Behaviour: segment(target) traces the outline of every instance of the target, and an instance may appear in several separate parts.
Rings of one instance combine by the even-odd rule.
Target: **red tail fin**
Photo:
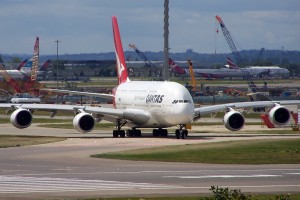
[[[40,69],[40,71],[47,71],[48,68],[51,61],[49,58],[42,66]]]
[[[187,71],[184,69],[180,67],[170,58],[169,59],[169,64],[172,71],[176,73],[174,74],[187,74]]]
[[[115,51],[116,55],[118,80],[119,84],[129,81],[127,69],[126,65],[125,58],[122,45],[119,29],[118,25],[117,18],[116,16],[113,16],[112,19],[113,33],[114,37]]]
[[[27,63],[28,59],[25,59],[25,60],[21,62],[19,66],[18,65],[17,70],[19,70],[20,71],[23,66]]]
[[[227,58],[227,64],[228,64],[230,69],[238,69],[238,66],[229,58]]]

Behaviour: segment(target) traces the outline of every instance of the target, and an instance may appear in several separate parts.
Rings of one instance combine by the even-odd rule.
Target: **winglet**
[[[114,40],[115,47],[116,59],[117,63],[116,64],[117,69],[118,79],[119,84],[129,81],[127,69],[126,65],[125,58],[123,50],[122,43],[121,39],[118,24],[116,15],[112,17],[112,21]]]

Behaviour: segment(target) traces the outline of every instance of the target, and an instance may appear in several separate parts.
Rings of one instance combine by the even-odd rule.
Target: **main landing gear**
[[[133,128],[126,131],[126,136],[129,137],[141,137],[141,130],[137,130],[136,128]]]
[[[117,130],[113,130],[113,137],[115,138],[120,137],[124,138],[126,134],[127,137],[141,137],[141,130],[135,129],[137,128],[128,129],[125,135],[125,131],[120,129],[127,123],[126,121],[122,123],[120,119],[119,120],[118,118],[116,128],[117,126]],[[186,129],[186,125],[181,124],[180,126],[179,124],[179,129],[176,129],[175,134],[177,139],[185,139],[188,135],[188,130]],[[157,129],[153,129],[153,137],[168,137],[168,130],[166,129],[159,128]]]
[[[120,119],[118,119],[116,124],[117,130],[113,130],[113,137],[115,138],[120,137],[124,138],[125,136],[126,135],[128,137],[141,137],[141,130],[138,130],[135,128],[130,129],[126,131],[126,134],[124,130],[121,130],[121,128],[128,122],[126,121],[122,123]]]
[[[176,129],[175,134],[177,139],[185,139],[188,135],[188,130],[186,130],[186,126],[184,125],[178,125],[181,127],[178,129]]]
[[[153,137],[167,137],[168,135],[168,131],[169,130],[160,128],[158,129],[153,129]]]
[[[123,123],[122,124],[120,119],[117,120],[117,124],[116,127],[117,125],[117,130],[113,130],[113,137],[115,138],[120,136],[121,137],[125,137],[125,131],[120,129],[123,127],[121,126],[123,126],[127,123],[126,121]]]

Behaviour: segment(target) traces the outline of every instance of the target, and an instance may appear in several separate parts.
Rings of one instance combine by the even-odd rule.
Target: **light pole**
[[[169,79],[169,0],[165,0],[164,3],[164,64],[163,75],[163,79],[164,81],[168,81]]]
[[[58,40],[55,41],[57,47],[57,51],[56,64],[56,74],[57,86],[57,90],[58,88],[58,43],[62,42]]]

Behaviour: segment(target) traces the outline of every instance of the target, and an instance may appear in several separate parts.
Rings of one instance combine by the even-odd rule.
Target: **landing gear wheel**
[[[177,139],[180,139],[180,130],[178,128],[175,132],[175,134]]]
[[[153,135],[153,137],[159,137],[159,130],[157,129],[153,129],[153,133],[152,131]]]
[[[180,125],[180,129],[176,129],[175,134],[177,139],[186,139],[186,138],[188,135],[188,130],[185,129],[185,125]]]
[[[166,129],[153,129],[153,137],[167,137],[168,135],[168,130]]]
[[[120,137],[124,138],[125,136],[125,131],[124,130],[120,130],[119,133]]]
[[[113,133],[113,137],[116,138],[120,136],[121,137],[125,137],[125,131],[123,130],[114,130]]]
[[[141,130],[134,129],[130,129],[126,131],[126,136],[129,137],[141,137]]]
[[[114,138],[118,137],[118,130],[113,130],[113,136]]]
[[[120,129],[122,128],[121,127],[125,125],[127,123],[126,121],[123,123],[122,124],[120,119],[119,118],[116,122],[117,130],[113,130],[113,138],[116,138],[120,136],[121,137],[125,137],[125,131]]]
[[[180,130],[180,135],[181,139],[186,139],[187,135],[187,130]]]

